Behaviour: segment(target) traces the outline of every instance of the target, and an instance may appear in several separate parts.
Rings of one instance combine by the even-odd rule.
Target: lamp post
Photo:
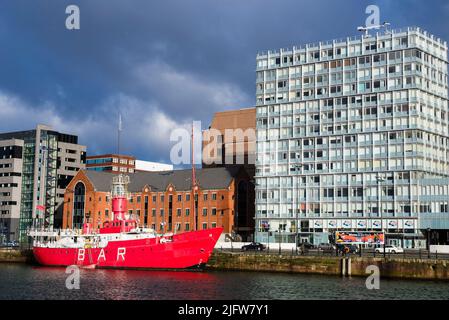
[[[278,230],[279,234],[279,255],[281,255],[281,229],[279,225],[278,229],[279,228]]]
[[[295,248],[297,254],[298,252],[298,247],[299,227],[299,223],[298,214],[299,208],[296,208],[294,205],[295,215],[296,220],[295,223],[296,230],[295,241]],[[294,184],[294,195],[294,199],[297,199],[297,206],[298,206],[300,202],[299,199],[299,195],[297,191],[297,185],[299,185],[299,179],[298,174],[296,175],[297,179],[297,183],[293,182]],[[299,163],[298,164],[294,164],[295,172],[295,173],[299,171],[302,167],[303,165]]]
[[[385,179],[379,175],[377,175],[376,178],[378,185],[378,208],[380,216],[381,222],[381,230],[383,230],[383,214],[381,197],[382,195],[382,191],[380,187],[380,183],[384,181],[385,181]],[[385,246],[386,246],[385,241],[386,243],[386,231],[385,234],[383,246],[383,254],[384,258],[386,257]]]

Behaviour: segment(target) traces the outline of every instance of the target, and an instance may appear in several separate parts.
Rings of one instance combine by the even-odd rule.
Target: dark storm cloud
[[[185,125],[193,119],[201,120],[206,128],[214,111],[251,106],[255,100],[255,55],[259,51],[348,36],[356,34],[356,27],[365,21],[365,7],[369,4],[380,4],[382,20],[389,20],[393,27],[419,25],[437,35],[449,39],[447,28],[448,7],[445,1],[368,1],[352,0],[344,1],[326,0],[310,1],[288,0],[180,0],[158,1],[89,0],[84,1],[38,0],[15,0],[2,3],[0,13],[0,66],[0,93],[3,97],[3,117],[0,121],[0,131],[25,129],[25,123],[9,109],[7,118],[5,106],[14,104],[25,110],[32,110],[26,123],[47,122],[79,134],[91,153],[114,151],[114,138],[110,136],[119,109],[125,112],[127,151],[145,159],[168,159],[168,132],[159,125],[164,124],[169,128]],[[81,31],[68,31],[65,27],[65,7],[70,4],[77,4],[81,11]],[[154,123],[150,119],[159,119],[159,124]]]

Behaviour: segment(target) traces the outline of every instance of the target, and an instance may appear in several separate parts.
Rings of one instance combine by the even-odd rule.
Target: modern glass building
[[[385,231],[388,243],[406,247],[423,247],[429,238],[431,243],[449,244],[449,173],[448,76],[447,43],[417,27],[311,44],[257,54],[256,75],[256,125],[257,135],[256,170],[256,240],[264,242],[326,242],[335,230],[358,231]]]
[[[36,129],[16,132],[0,133],[0,229],[1,233],[0,240],[19,240],[24,243],[28,238],[26,234],[27,229],[33,225],[51,228],[62,225],[62,213],[65,188],[78,171],[85,168],[86,154],[86,147],[78,144],[78,137],[57,132],[48,126],[38,125]]]

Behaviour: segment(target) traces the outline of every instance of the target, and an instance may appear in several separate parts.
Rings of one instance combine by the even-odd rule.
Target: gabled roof
[[[191,190],[191,178],[192,174],[190,169],[180,170],[154,172],[136,172],[127,174],[130,178],[130,183],[128,186],[128,192],[141,192],[145,185],[150,186],[153,191],[165,191],[170,183],[179,191],[186,191]],[[241,168],[235,167],[229,168],[210,168],[196,169],[196,179],[201,189],[223,189],[228,188],[232,180],[239,172]],[[116,173],[87,170],[84,172],[97,191],[107,192],[111,190],[112,178]]]

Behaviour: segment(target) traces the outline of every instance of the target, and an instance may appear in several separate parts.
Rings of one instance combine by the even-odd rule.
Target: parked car
[[[318,245],[318,249],[322,251],[331,251],[335,250],[335,246],[333,244],[329,243],[321,243]]]
[[[356,245],[346,244],[337,244],[337,250],[339,253],[348,254],[355,254],[359,252],[359,250],[357,246]]]
[[[19,246],[18,242],[14,241],[7,241],[9,242],[4,242],[2,245],[2,246],[7,247],[14,247]]]
[[[266,246],[260,243],[256,242],[253,242],[247,245],[242,246],[242,251],[246,251],[250,250],[261,251],[265,249],[266,247]]]
[[[299,247],[303,247],[305,249],[312,249],[316,248],[315,245],[312,244],[308,242],[304,242],[300,243]]]
[[[399,253],[403,253],[404,251],[402,248],[391,245],[386,245],[385,248],[385,253],[393,253],[391,254]],[[383,246],[375,249],[375,252],[378,253],[384,253],[384,249]]]

